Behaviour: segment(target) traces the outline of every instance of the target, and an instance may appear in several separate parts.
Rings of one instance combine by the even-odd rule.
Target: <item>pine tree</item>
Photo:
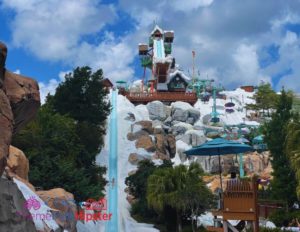
[[[293,100],[292,95],[288,93],[283,89],[276,105],[276,109],[271,118],[270,122],[266,123],[264,132],[265,136],[265,140],[267,144],[271,154],[272,159],[271,161],[273,169],[273,173],[272,174],[274,178],[271,184],[272,190],[272,196],[274,199],[283,200],[290,206],[296,201],[296,185],[295,174],[293,170],[285,148],[285,144],[288,131],[287,127],[289,123],[293,116],[291,109]]]
[[[248,109],[256,111],[260,110],[264,111],[263,112],[264,115],[266,110],[268,117],[270,114],[270,110],[275,108],[276,102],[278,97],[277,96],[275,92],[269,83],[264,83],[260,85],[259,84],[258,89],[253,98],[255,99],[256,104],[249,104],[245,107]]]

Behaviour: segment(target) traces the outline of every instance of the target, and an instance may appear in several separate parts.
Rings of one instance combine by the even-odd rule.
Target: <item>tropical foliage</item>
[[[148,178],[147,191],[147,199],[149,206],[153,207],[158,213],[163,211],[167,206],[176,210],[176,220],[177,226],[176,231],[181,232],[182,230],[182,220],[183,216],[192,218],[203,213],[207,209],[212,207],[213,203],[213,195],[202,180],[203,171],[197,163],[193,163],[188,167],[181,165],[175,167],[155,170],[153,174]]]

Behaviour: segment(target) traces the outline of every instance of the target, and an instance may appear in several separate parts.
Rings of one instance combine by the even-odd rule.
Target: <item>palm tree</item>
[[[169,206],[176,210],[176,216],[177,232],[182,232],[182,217],[184,214],[190,216],[192,219],[192,228],[194,232],[194,226],[193,219],[198,215],[199,215],[212,206],[213,202],[213,195],[202,180],[203,172],[198,163],[193,163],[188,167],[181,165],[172,168],[158,169],[148,178],[147,193],[147,199],[149,206],[154,208],[158,212],[162,212],[165,207]]]

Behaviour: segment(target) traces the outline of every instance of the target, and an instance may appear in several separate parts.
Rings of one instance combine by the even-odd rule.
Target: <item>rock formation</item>
[[[162,103],[163,102],[158,101],[154,101],[147,104],[147,108],[149,112],[149,116],[151,120],[157,120],[155,119],[161,120],[165,120],[168,116],[167,111],[168,113],[167,106]]]
[[[9,150],[9,154],[8,158],[7,163],[8,168],[15,174],[21,178],[28,181],[29,163],[29,162],[24,153],[16,147],[10,146]]]
[[[136,122],[131,125],[131,131],[127,135],[127,139],[130,141],[135,141],[136,148],[144,149],[145,152],[154,153],[152,157],[154,159],[169,159],[174,157],[176,153],[176,140],[174,135],[163,129],[163,123],[156,119],[153,121],[140,121]],[[136,165],[140,160],[152,158],[151,157],[136,153],[131,153],[128,159],[131,164]]]
[[[29,210],[24,206],[26,202],[22,194],[15,183],[8,179],[1,178],[0,185],[0,232],[17,232],[22,231],[35,232],[36,230],[35,226],[32,220],[29,220],[18,213],[21,212],[25,215],[30,215]]]
[[[37,82],[30,78],[19,75],[6,70],[5,65],[7,54],[7,50],[6,45],[0,42],[0,177],[0,231],[7,232],[17,232],[21,231],[36,232],[36,226],[31,217],[24,217],[24,215],[30,216],[31,214],[25,205],[26,201],[24,192],[29,191],[36,196],[37,193],[51,208],[56,209],[58,214],[63,215],[73,215],[73,218],[63,221],[60,216],[56,220],[57,224],[62,226],[54,232],[66,230],[76,232],[76,221],[74,218],[74,214],[76,210],[75,204],[70,203],[62,207],[58,204],[52,205],[51,199],[55,198],[62,202],[65,198],[74,199],[72,194],[68,193],[62,189],[57,189],[46,191],[35,192],[34,186],[30,184],[28,179],[29,163],[24,153],[20,150],[10,145],[12,136],[25,126],[29,121],[33,119],[40,105],[40,99],[39,90]],[[44,221],[44,230],[39,232],[51,231]],[[19,182],[28,187],[21,187],[14,182]],[[18,212],[22,212],[22,215],[18,215]],[[5,175],[2,175],[4,171],[5,169]]]
[[[2,175],[6,164],[6,160],[8,156],[9,152],[9,148],[11,141],[12,134],[18,131],[27,123],[34,117],[40,104],[40,99],[39,90],[37,82],[27,77],[22,76],[11,72],[5,69],[5,64],[7,53],[7,49],[6,45],[0,42],[0,132],[1,130],[0,139],[0,175]]]
[[[129,156],[128,161],[133,165],[137,165],[138,163],[139,162],[147,158],[143,156],[136,153],[131,153]]]
[[[70,193],[61,188],[55,188],[57,189],[53,189],[46,191],[37,191],[37,193],[42,200],[51,208],[55,210],[57,210],[52,212],[52,213],[55,220],[62,228],[71,232],[75,232],[76,230],[76,221],[75,214],[77,210],[76,207],[73,194]]]

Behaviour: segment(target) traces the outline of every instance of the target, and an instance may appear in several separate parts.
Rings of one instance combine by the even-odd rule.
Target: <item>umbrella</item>
[[[199,146],[194,147],[189,150],[185,151],[185,153],[189,156],[213,156],[217,155],[219,158],[219,170],[220,178],[221,190],[223,190],[222,187],[222,178],[221,161],[220,157],[221,155],[232,154],[237,154],[246,152],[254,150],[251,146],[237,142],[224,139],[220,138],[216,138]]]
[[[247,139],[242,137],[243,138],[240,138],[234,141],[241,143],[247,143],[251,142]]]
[[[264,136],[262,135],[260,135],[258,136],[253,139],[253,143],[263,143]]]

